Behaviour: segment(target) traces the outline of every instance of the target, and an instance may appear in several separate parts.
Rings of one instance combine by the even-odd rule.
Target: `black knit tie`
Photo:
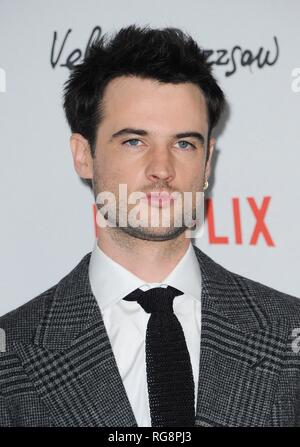
[[[130,301],[137,301],[150,316],[147,327],[146,336],[146,365],[149,400],[152,426],[157,427],[194,426],[195,415],[194,410],[194,383],[191,362],[184,335],[181,325],[173,311],[173,301],[176,296],[184,294],[172,286],[166,288],[156,287],[143,292],[140,288],[135,290],[123,299]]]

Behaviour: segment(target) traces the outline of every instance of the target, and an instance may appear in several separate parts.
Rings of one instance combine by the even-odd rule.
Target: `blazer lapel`
[[[120,376],[98,304],[91,290],[88,275],[88,266],[91,253],[88,253],[74,269],[58,283],[51,300],[44,301],[47,307],[31,344],[15,342],[14,349],[41,399],[51,415],[54,426],[138,426]],[[225,270],[194,246],[201,270],[202,280],[202,315],[198,396],[195,426],[263,426],[268,424],[268,415],[275,395],[286,346],[283,331],[284,322],[270,321],[239,277]]]
[[[245,282],[240,280],[238,275],[234,275],[213,261],[196,247],[194,247],[200,265],[202,277],[202,316],[200,356],[199,381],[196,420],[196,426],[263,426],[268,425],[268,417],[275,394],[286,348],[283,324],[276,320],[271,322],[259,306],[249,290],[245,288]]]
[[[90,254],[89,252],[75,268],[75,269],[59,282],[52,299],[38,327],[32,344],[15,343],[14,348],[21,361],[26,372],[31,378],[40,397],[52,415],[53,425],[62,426],[138,426],[136,421],[120,376],[98,304],[91,290],[88,275],[88,269]]]

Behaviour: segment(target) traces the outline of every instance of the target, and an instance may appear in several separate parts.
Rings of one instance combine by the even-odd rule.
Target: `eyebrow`
[[[150,134],[145,130],[144,129],[124,128],[114,133],[111,137],[110,141],[122,135],[131,134],[135,134],[143,136],[146,136]],[[195,131],[189,131],[185,132],[178,133],[172,136],[172,137],[177,138],[184,138],[191,137],[196,138],[203,146],[205,142],[204,136],[200,133]]]

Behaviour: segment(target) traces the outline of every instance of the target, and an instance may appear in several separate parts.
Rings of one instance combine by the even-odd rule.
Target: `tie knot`
[[[129,301],[137,301],[141,306],[147,313],[162,312],[173,312],[173,301],[175,297],[183,294],[184,293],[171,286],[166,287],[168,288],[158,287],[152,288],[146,291],[142,291],[140,288],[135,290],[122,299]]]

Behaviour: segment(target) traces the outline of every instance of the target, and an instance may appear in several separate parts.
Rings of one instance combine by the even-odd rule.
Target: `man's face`
[[[105,90],[103,99],[104,115],[97,132],[95,155],[93,162],[93,181],[95,197],[101,192],[108,191],[114,193],[117,205],[116,223],[118,227],[119,197],[119,184],[127,184],[127,196],[136,191],[147,193],[165,191],[169,193],[176,191],[182,195],[182,204],[184,204],[183,193],[188,191],[192,193],[194,208],[196,199],[195,192],[202,191],[204,180],[208,178],[213,141],[207,142],[208,128],[208,120],[204,96],[198,87],[192,83],[170,84],[161,84],[154,80],[135,77],[123,76],[111,80]],[[166,240],[175,238],[185,231],[185,226],[175,226],[176,213],[181,213],[183,219],[183,210],[178,211],[174,202],[149,201],[146,200],[127,205],[127,216],[137,203],[148,209],[148,225],[134,227],[129,224],[118,229],[137,238],[151,240]],[[170,226],[161,226],[162,209],[167,207],[170,212]],[[151,225],[151,208],[160,214],[159,226]],[[211,152],[207,164],[205,165],[207,149]],[[201,135],[190,136],[189,133],[196,133]],[[188,134],[179,137],[178,134]]]

